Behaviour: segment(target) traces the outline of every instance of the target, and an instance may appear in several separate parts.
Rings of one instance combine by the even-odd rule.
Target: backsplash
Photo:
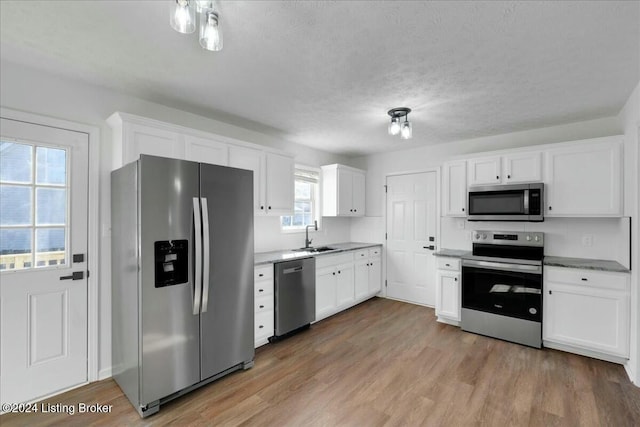
[[[280,226],[280,216],[254,216],[254,232],[255,252],[264,252],[297,248],[303,247],[305,242],[305,235],[304,231],[298,232],[282,232]],[[350,242],[350,223],[349,218],[323,217],[320,226],[320,230],[317,231],[309,230],[309,237],[313,239],[312,246],[319,246],[333,243]]]
[[[442,217],[440,225],[441,231],[441,240],[438,245],[438,249],[446,248],[451,249],[471,250],[471,232],[475,230],[514,231],[536,231],[545,233],[545,255],[594,259],[614,260],[626,267],[630,268],[630,218],[545,218],[544,222],[470,222],[463,218]],[[384,243],[385,224],[384,217],[352,218],[351,231],[351,240],[361,242]]]
[[[469,222],[462,218],[441,217],[441,248],[471,250],[471,231],[476,230],[515,231],[536,231],[545,233],[545,256],[555,256],[615,260],[629,269],[630,257],[629,235],[630,237],[630,218],[545,218],[544,222]]]

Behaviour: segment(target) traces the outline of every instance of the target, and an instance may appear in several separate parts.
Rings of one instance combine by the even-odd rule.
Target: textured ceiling
[[[168,22],[170,1],[1,1],[0,6],[0,52],[2,59],[81,79],[184,110],[277,133],[291,141],[346,155],[364,154],[517,131],[616,115],[640,79],[640,1],[531,2],[307,1],[220,1],[224,49],[217,53],[201,50],[195,34],[185,36],[170,29]],[[387,109],[406,105],[414,110],[409,117],[414,126],[414,138],[408,142],[386,135]]]

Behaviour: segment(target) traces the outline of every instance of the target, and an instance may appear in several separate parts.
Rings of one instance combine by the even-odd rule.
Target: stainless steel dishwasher
[[[315,258],[311,257],[275,263],[275,339],[286,337],[302,328],[308,327],[311,322],[315,320]]]

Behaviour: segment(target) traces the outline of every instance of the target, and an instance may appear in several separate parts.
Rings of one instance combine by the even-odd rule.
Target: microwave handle
[[[530,191],[529,189],[525,189],[524,192],[524,214],[527,215],[529,214],[529,195]]]

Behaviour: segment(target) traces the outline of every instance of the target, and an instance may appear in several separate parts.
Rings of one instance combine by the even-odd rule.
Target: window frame
[[[321,169],[317,167],[296,164],[294,168],[294,189],[295,187],[295,182],[298,176],[297,171],[310,172],[317,175],[317,181],[315,184],[315,190],[313,191],[312,202],[312,218],[318,223],[318,231],[321,230],[322,224],[320,211],[321,213]],[[282,223],[282,218],[288,216],[292,217],[293,215],[281,215],[279,221],[281,233],[285,234],[300,233],[305,233],[306,229],[306,226],[284,226]],[[294,206],[296,201],[294,191],[294,196],[293,200]]]

